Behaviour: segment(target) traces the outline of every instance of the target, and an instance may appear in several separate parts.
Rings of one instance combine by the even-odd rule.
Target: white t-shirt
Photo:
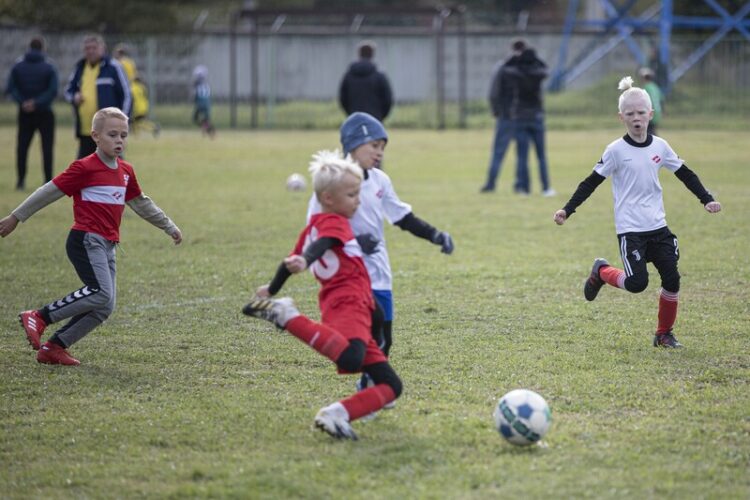
[[[614,199],[614,220],[617,234],[650,231],[667,226],[661,187],[658,176],[659,169],[663,167],[673,172],[679,169],[684,163],[672,149],[666,141],[650,134],[644,143],[638,144],[627,135],[608,145],[601,159],[593,170],[604,177],[612,177],[612,187]]]
[[[363,180],[360,193],[360,205],[350,222],[355,236],[369,233],[379,240],[377,252],[369,255],[364,255],[365,264],[369,274],[373,290],[392,290],[392,277],[389,259],[385,242],[383,223],[384,218],[390,223],[397,222],[413,211],[411,206],[399,199],[387,174],[381,170],[373,168],[367,171],[367,179]],[[315,194],[313,194],[309,203],[307,217],[308,221],[315,214],[321,212],[321,207]]]

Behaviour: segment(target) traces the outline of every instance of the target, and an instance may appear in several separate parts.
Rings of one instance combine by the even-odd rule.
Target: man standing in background
[[[375,44],[370,41],[363,41],[358,48],[359,60],[351,64],[343,78],[339,90],[339,101],[347,116],[355,112],[366,112],[382,122],[388,115],[391,109],[393,100],[391,87],[387,78],[384,73],[380,72],[372,61],[375,51]]]
[[[78,61],[70,77],[65,93],[66,100],[72,104],[74,109],[76,136],[79,140],[79,148],[77,158],[82,158],[95,152],[97,146],[91,136],[91,125],[94,114],[100,109],[108,107],[116,107],[123,111],[126,115],[130,115],[131,99],[128,79],[121,65],[115,60],[105,55],[106,45],[102,37],[96,33],[85,37],[83,43],[84,57]]]
[[[58,92],[58,76],[56,68],[48,61],[44,54],[44,39],[40,36],[36,36],[31,39],[28,52],[14,64],[9,76],[6,91],[19,104],[16,158],[17,162],[17,190],[25,190],[28,150],[34,134],[37,129],[41,137],[43,164],[45,183],[52,179],[55,118],[52,108],[52,103]]]
[[[512,45],[512,54],[504,61],[497,64],[493,73],[493,78],[489,94],[489,100],[492,113],[496,120],[495,133],[490,162],[487,174],[487,179],[480,192],[489,193],[494,191],[506,151],[515,134],[515,118],[512,114],[511,107],[517,98],[518,64],[521,53],[526,49],[526,43],[522,40],[515,40]],[[518,185],[516,181],[516,190]]]

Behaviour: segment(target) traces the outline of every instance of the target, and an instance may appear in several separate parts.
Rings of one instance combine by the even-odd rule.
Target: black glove
[[[451,254],[454,249],[454,244],[452,239],[448,232],[437,232],[432,240],[433,243],[441,246],[441,252],[447,254]]]
[[[365,233],[355,237],[362,250],[364,254],[369,255],[376,253],[380,250],[378,246],[380,242],[375,236],[369,233]]]

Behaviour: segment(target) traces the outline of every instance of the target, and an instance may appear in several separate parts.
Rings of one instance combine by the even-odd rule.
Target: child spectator
[[[213,138],[215,134],[215,129],[211,121],[210,115],[211,101],[211,91],[208,82],[208,71],[206,67],[202,65],[197,65],[193,72],[193,83],[194,105],[193,121],[200,126],[204,135],[206,134]]]
[[[680,284],[678,268],[679,251],[677,238],[667,226],[658,171],[663,167],[674,173],[701,202],[709,213],[718,213],[722,207],[704,187],[696,174],[687,167],[665,140],[648,133],[647,126],[654,113],[649,96],[643,89],[633,86],[632,77],[625,77],[620,81],[619,116],[628,131],[624,136],[608,145],[591,175],[582,182],[563,209],[557,211],[552,218],[561,226],[607,177],[612,177],[615,223],[624,270],[613,267],[603,258],[596,258],[590,275],[584,285],[584,295],[587,301],[593,301],[605,283],[635,293],[643,292],[648,284],[647,262],[653,263],[662,278],[658,309],[658,321],[653,343],[654,347],[678,348],[683,346],[675,337],[672,329],[676,319]]]
[[[639,70],[639,75],[643,82],[643,89],[648,93],[651,100],[653,111],[653,116],[648,125],[648,133],[655,135],[657,134],[657,129],[660,125],[664,107],[664,96],[661,89],[654,79],[654,74],[652,70],[644,67]]]
[[[341,158],[337,152],[322,151],[315,155],[310,167],[314,190],[323,211],[314,215],[301,233],[291,254],[283,260],[271,282],[257,289],[255,298],[242,309],[244,314],[267,320],[284,329],[335,363],[339,373],[368,373],[375,385],[321,409],[315,417],[315,426],[337,438],[358,439],[349,423],[375,411],[398,398],[402,389],[401,381],[371,336],[371,314],[374,307],[368,274],[362,259],[362,249],[355,238],[349,222],[359,205],[359,194],[363,175],[359,166],[348,158]],[[301,272],[309,267],[321,285],[319,299],[321,322],[317,323],[300,314],[290,298],[271,299],[280,289],[291,274]]]
[[[118,243],[121,218],[126,204],[141,217],[170,235],[177,245],[182,241],[181,231],[152,200],[142,193],[131,165],[120,158],[124,150],[128,134],[128,117],[115,106],[98,110],[93,117],[91,135],[97,146],[95,153],[74,162],[62,173],[38,189],[9,215],[0,220],[0,236],[5,237],[15,229],[19,221],[24,222],[36,212],[65,195],[74,197],[73,208],[74,222],[66,243],[67,254],[84,286],[66,296],[39,309],[22,312],[18,317],[33,349],[38,350],[37,362],[49,364],[80,365],[79,361],[71,356],[67,350],[105,320],[115,309],[116,281],[115,249]],[[41,337],[47,326],[67,318],[71,319],[40,346]]]
[[[443,253],[452,254],[454,247],[453,240],[447,232],[442,232],[415,216],[410,205],[401,201],[395,191],[389,176],[377,167],[383,158],[388,136],[381,122],[365,112],[358,112],[349,116],[340,128],[340,139],[345,154],[351,154],[352,159],[364,170],[361,194],[361,205],[350,221],[354,234],[364,246],[369,239],[375,246],[373,253],[367,252],[364,261],[368,271],[377,308],[373,323],[373,335],[387,357],[392,345],[392,325],[394,314],[392,291],[392,277],[388,253],[385,242],[383,221],[387,220],[400,228],[440,246]],[[321,211],[321,205],[317,197],[313,196],[309,202],[308,219]],[[365,374],[358,384],[360,388],[366,387],[370,382]]]

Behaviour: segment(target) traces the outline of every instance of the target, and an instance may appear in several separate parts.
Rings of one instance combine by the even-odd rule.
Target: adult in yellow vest
[[[131,110],[131,96],[128,79],[123,68],[120,63],[106,55],[106,45],[102,37],[97,34],[91,34],[84,37],[83,44],[83,58],[79,60],[70,76],[65,93],[66,100],[72,104],[75,118],[75,132],[79,142],[78,158],[82,158],[95,152],[97,146],[91,137],[92,119],[94,114],[100,109],[107,107],[116,107],[122,110],[125,114],[129,115]]]

